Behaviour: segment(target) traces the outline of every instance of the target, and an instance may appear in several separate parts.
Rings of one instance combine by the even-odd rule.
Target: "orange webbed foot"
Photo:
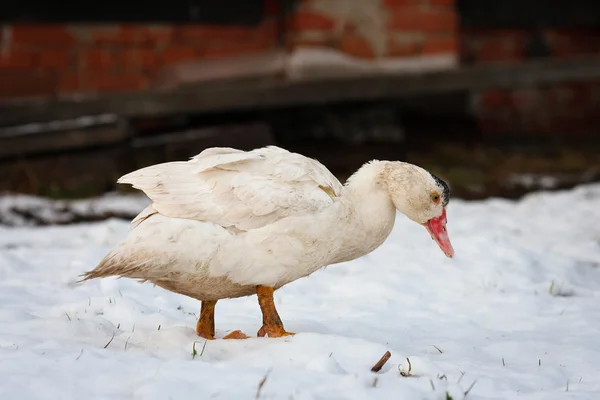
[[[258,285],[257,288],[257,294],[259,303],[263,317],[263,325],[257,333],[258,337],[268,336],[270,338],[275,338],[295,335],[295,333],[285,331],[283,324],[278,314],[274,304],[273,293],[274,295],[274,288],[272,287]]]
[[[268,328],[263,325],[259,330],[257,333],[258,338],[259,337],[263,337],[268,336],[269,338],[273,338],[290,336],[294,336],[296,334],[293,332],[289,332],[285,331],[282,327],[277,326]]]

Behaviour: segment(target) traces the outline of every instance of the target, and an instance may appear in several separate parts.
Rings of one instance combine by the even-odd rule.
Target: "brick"
[[[172,46],[165,49],[162,54],[161,60],[161,64],[167,65],[171,65],[191,61],[197,59],[199,55],[199,51],[195,47],[189,46]]]
[[[425,39],[421,50],[423,54],[457,54],[459,51],[458,37],[454,35],[446,35],[444,36],[427,36]]]
[[[426,9],[419,7],[405,7],[390,11],[389,28],[393,30],[404,31],[439,32],[451,32],[457,29],[457,15],[453,10],[440,8]]]
[[[267,43],[255,42],[242,42],[240,43],[229,43],[204,47],[200,52],[200,57],[209,59],[222,58],[234,56],[254,54],[264,52],[272,48]]]
[[[98,28],[94,28],[91,33],[92,41],[93,44],[102,45],[112,45],[116,44],[120,45],[129,44],[136,44],[139,40],[140,33],[143,28],[130,27],[126,28],[116,25],[111,26],[103,26]]]
[[[258,29],[252,30],[250,34],[242,38],[233,39],[225,35],[221,37],[204,40],[200,47],[200,56],[207,58],[219,58],[238,55],[245,55],[263,52],[277,47],[277,37],[276,28],[274,24],[268,25],[266,24]]]
[[[353,32],[346,32],[339,42],[339,50],[351,56],[366,59],[373,59],[377,57],[376,53],[368,41],[363,38],[357,34]]]
[[[74,44],[77,40],[68,30],[66,25],[53,24],[49,25],[11,25],[11,39],[13,45],[35,45],[58,46],[69,46]]]
[[[0,70],[0,98],[17,98],[39,96],[51,96],[56,93],[57,79],[55,75],[50,73],[38,71],[30,69],[24,70]]]
[[[145,30],[142,33],[142,43],[148,45],[163,45],[168,43],[172,41],[173,37],[173,28],[170,26],[147,26]]]
[[[91,36],[93,44],[106,45],[134,45],[138,44],[149,45],[163,45],[171,41],[173,37],[173,28],[166,26],[151,26],[140,24],[129,24],[125,25],[107,25],[97,28],[93,28],[91,32]]]
[[[116,67],[118,63],[117,59],[118,55],[113,51],[106,49],[98,48],[94,48],[84,52],[80,55],[81,61],[80,68],[90,69],[95,70],[106,70],[111,69]]]
[[[289,24],[289,29],[296,31],[309,30],[323,30],[327,31],[334,30],[336,26],[336,22],[335,19],[329,16],[314,12],[308,11],[299,11],[291,17]]]
[[[85,80],[82,74],[71,73],[62,75],[58,78],[57,91],[60,93],[81,93],[86,91],[85,84]]]
[[[40,68],[45,69],[65,69],[70,67],[72,63],[72,56],[70,51],[67,50],[51,49],[40,51],[37,58],[37,63]]]
[[[151,48],[136,48],[132,49],[124,50],[122,57],[125,69],[128,70],[145,69],[149,69],[156,68],[158,63],[157,59],[157,55],[155,50]]]
[[[0,51],[0,68],[5,69],[22,69],[31,68],[34,64],[34,54],[30,52],[22,51],[10,51],[8,52]]]
[[[413,38],[405,39],[401,39],[389,38],[387,42],[387,46],[386,55],[390,57],[402,57],[413,56],[419,54],[422,46],[421,39]]]

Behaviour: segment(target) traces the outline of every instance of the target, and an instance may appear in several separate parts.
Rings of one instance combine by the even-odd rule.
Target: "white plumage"
[[[246,152],[230,148],[209,148],[186,162],[170,162],[151,166],[126,174],[117,181],[143,191],[153,202],[134,219],[128,236],[100,262],[96,268],[86,274],[83,280],[114,275],[150,281],[169,290],[205,301],[255,294],[258,286],[278,288],[328,265],[357,258],[377,248],[391,232],[397,208],[419,223],[441,215],[443,207],[439,204],[431,204],[430,192],[443,190],[427,171],[413,165],[399,162],[375,161],[366,164],[343,185],[319,161],[272,146]]]
[[[318,212],[332,205],[334,200],[322,189],[330,188],[335,196],[340,196],[343,186],[320,162],[273,146],[246,152],[229,148],[209,148],[187,162],[172,162],[150,166],[128,174],[119,179],[118,183],[127,183],[145,192],[153,202],[153,208],[163,215],[174,218],[184,218],[202,221],[210,221],[225,227],[233,226],[241,230],[256,229],[286,217],[307,212]]]

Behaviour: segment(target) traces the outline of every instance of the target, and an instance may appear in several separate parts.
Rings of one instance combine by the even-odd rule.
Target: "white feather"
[[[150,166],[125,175],[117,182],[130,184],[150,197],[153,202],[132,221],[132,228],[127,238],[109,254],[89,276],[94,277],[118,275],[164,283],[168,281],[173,288],[180,287],[200,300],[206,291],[220,298],[240,295],[250,292],[257,285],[279,287],[328,265],[354,259],[370,252],[383,243],[393,228],[397,206],[402,205],[408,216],[416,220],[440,215],[443,210],[430,207],[430,194],[437,183],[415,166],[398,162],[376,161],[365,164],[344,187],[319,161],[273,146],[247,151],[228,148],[209,148],[186,162],[171,162]],[[223,287],[211,287],[215,281]]]
[[[232,226],[242,230],[259,228],[286,217],[311,212],[317,212],[332,205],[335,200],[321,188],[330,188],[336,197],[341,195],[342,184],[318,161],[273,146],[246,152],[225,148],[207,149],[187,162],[171,162],[146,167],[123,176],[117,182],[130,184],[135,188],[142,190],[153,202],[153,208],[162,215],[174,218],[184,218],[216,223],[225,227]]]

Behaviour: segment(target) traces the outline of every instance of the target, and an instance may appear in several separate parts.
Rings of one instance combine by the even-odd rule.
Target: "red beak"
[[[431,236],[436,242],[447,257],[452,258],[454,254],[454,251],[449,238],[446,228],[447,221],[446,216],[446,210],[444,209],[442,214],[440,217],[431,219],[424,224],[425,228],[427,229]]]

